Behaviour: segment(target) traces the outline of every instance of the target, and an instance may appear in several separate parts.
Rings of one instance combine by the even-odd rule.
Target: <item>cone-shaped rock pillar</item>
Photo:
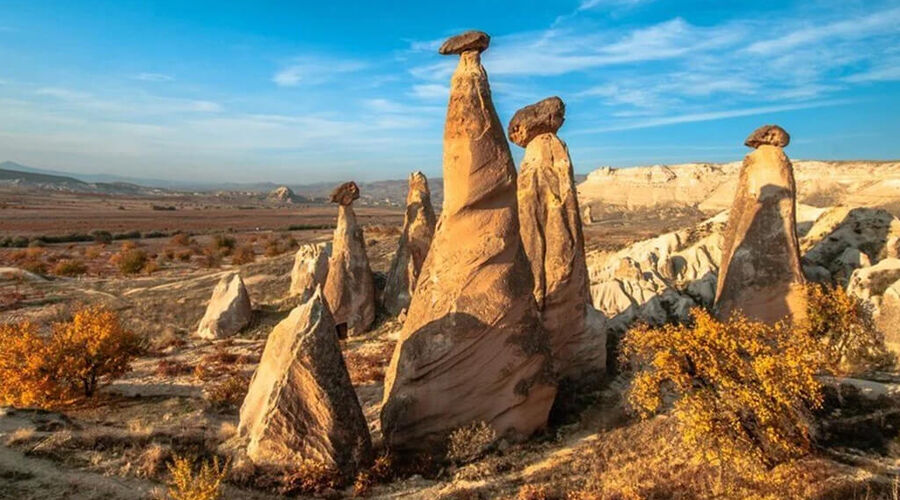
[[[387,277],[383,298],[384,307],[390,314],[398,314],[404,309],[408,308],[419,275],[433,238],[436,220],[427,179],[423,173],[417,171],[409,175],[409,188],[406,204],[406,212],[397,252],[392,261]]]
[[[526,150],[518,177],[518,202],[522,241],[531,266],[534,282],[533,292],[541,317],[542,324],[549,337],[556,368],[562,377],[579,378],[588,373],[601,374],[606,368],[606,341],[605,322],[593,320],[599,315],[592,309],[584,246],[584,239],[571,159],[565,143],[555,134],[564,121],[565,105],[559,97],[551,97],[519,110],[511,120],[508,131],[511,140]]]
[[[357,221],[351,202],[359,198],[359,187],[353,182],[347,182],[337,187],[332,193],[331,201],[339,205],[338,220],[333,239],[331,255],[328,261],[328,268],[324,291],[324,296],[332,314],[340,336],[351,336],[361,334],[368,330],[375,318],[375,297],[374,282],[367,255],[363,232]]]
[[[802,285],[805,281],[801,264],[796,225],[796,189],[792,165],[782,149],[789,143],[790,137],[782,128],[774,125],[766,125],[753,132],[744,143],[755,150],[746,156],[740,171],[738,185],[726,228],[722,259],[718,278],[715,305],[719,318],[726,319],[738,309],[751,319],[772,323],[786,318],[797,321],[806,317],[806,302]]]
[[[449,431],[476,422],[487,422],[498,434],[519,439],[544,426],[556,392],[548,339],[541,328],[532,292],[533,284],[529,265],[520,241],[516,194],[516,172],[503,131],[492,102],[487,75],[480,62],[480,52],[486,48],[490,38],[482,32],[468,32],[448,40],[440,49],[441,54],[460,53],[459,64],[452,78],[444,136],[443,172],[446,197],[430,250],[424,263],[401,335],[385,380],[385,399],[381,414],[382,428],[387,445],[395,451],[421,450],[443,446]]]
[[[314,460],[336,468],[349,479],[372,461],[372,448],[368,428],[342,356],[331,315],[322,297],[321,288],[317,288],[307,301],[294,309],[270,334],[241,409],[238,436],[247,442],[247,454],[254,462],[294,467],[304,460]]]

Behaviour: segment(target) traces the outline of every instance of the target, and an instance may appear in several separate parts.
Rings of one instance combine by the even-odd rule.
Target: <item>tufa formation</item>
[[[591,301],[584,246],[584,239],[575,185],[573,168],[566,144],[557,137],[556,132],[564,120],[565,105],[559,97],[551,97],[517,111],[508,126],[510,140],[526,148],[518,178],[518,209],[522,242],[530,263],[534,281],[533,294],[540,312],[542,325],[548,334],[557,371],[565,378],[580,378],[589,373],[598,374],[605,370],[606,356],[605,318],[590,305]]]
[[[244,328],[250,322],[252,315],[252,309],[249,295],[240,276],[236,273],[230,273],[220,280],[214,290],[204,315],[199,324],[196,336],[211,340],[232,336]]]
[[[430,247],[436,224],[436,220],[427,179],[423,173],[417,171],[409,175],[409,189],[406,202],[406,212],[397,252],[394,256],[387,277],[383,298],[384,307],[391,314],[395,315],[408,308],[423,263]]]
[[[347,182],[337,187],[331,194],[331,202],[339,204],[338,220],[333,239],[331,256],[328,261],[328,268],[324,289],[324,296],[333,316],[340,337],[358,335],[368,330],[375,318],[375,296],[374,283],[366,252],[364,237],[362,229],[357,222],[352,202],[359,198],[359,189],[355,182]]]
[[[351,478],[370,463],[373,457],[368,428],[342,356],[331,315],[322,298],[321,289],[317,288],[307,301],[294,309],[269,335],[259,364],[255,372],[240,411],[239,438],[246,441],[248,457],[255,462],[283,466],[295,466],[305,460],[313,460],[335,468],[345,477]]]
[[[403,328],[386,376],[381,420],[386,446],[395,451],[425,451],[443,447],[450,431],[477,422],[486,422],[498,435],[513,439],[526,437],[545,425],[556,392],[548,340],[540,325],[532,290],[533,286],[529,265],[520,241],[516,194],[516,172],[503,131],[492,102],[487,75],[480,62],[480,52],[486,48],[489,38],[483,33],[469,32],[447,40],[440,53],[460,53],[460,61],[452,77],[444,137],[443,168],[445,187],[444,204],[431,247],[422,268]]]
[[[800,321],[805,317],[805,297],[802,285],[805,281],[801,264],[796,221],[796,191],[792,165],[782,148],[789,143],[789,134],[777,125],[766,125],[754,131],[744,143],[757,149],[745,157],[740,173],[737,188],[725,231],[725,236],[715,299],[715,307],[720,318],[727,319],[733,312],[740,311],[749,318],[770,323],[785,319]]]
[[[308,300],[318,287],[324,286],[328,272],[328,260],[331,254],[331,243],[320,243],[318,244],[303,244],[296,253],[291,273],[290,297],[299,296],[302,303]]]

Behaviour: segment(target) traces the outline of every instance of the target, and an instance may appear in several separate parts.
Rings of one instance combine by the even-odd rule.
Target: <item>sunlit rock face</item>
[[[381,419],[386,444],[396,452],[442,448],[450,431],[473,422],[486,422],[500,435],[513,439],[528,436],[545,425],[556,392],[549,343],[541,325],[532,292],[533,282],[530,267],[520,240],[516,192],[516,172],[503,130],[493,106],[487,75],[481,64],[480,51],[487,47],[488,35],[472,31],[446,41],[440,53],[460,53],[460,60],[452,79],[445,127],[443,165],[445,199],[430,250],[423,265],[400,338],[387,373]]]

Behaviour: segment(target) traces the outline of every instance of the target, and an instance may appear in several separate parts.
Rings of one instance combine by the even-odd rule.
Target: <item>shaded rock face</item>
[[[408,308],[422,266],[431,244],[436,224],[436,217],[431,202],[430,192],[427,179],[421,172],[415,172],[409,175],[409,187],[405,217],[397,252],[394,256],[387,277],[383,298],[384,307],[390,314],[398,314],[404,309]]]
[[[554,133],[563,120],[564,106],[559,98],[550,98],[518,111],[509,126],[509,137],[529,138],[519,175],[517,192],[521,238],[534,278],[533,292],[541,318],[541,322],[549,337],[555,365],[562,377],[577,377],[587,372],[599,372],[605,369],[605,331],[587,327],[588,309],[592,309],[584,247],[584,240],[571,160],[566,145]],[[594,346],[594,350],[581,348],[582,343]],[[535,136],[535,131],[552,130]]]
[[[806,282],[801,265],[796,220],[796,192],[792,166],[781,147],[764,143],[746,157],[740,172],[737,190],[726,227],[721,267],[718,277],[715,306],[719,317],[726,319],[739,309],[749,318],[771,323],[787,318],[798,321],[805,317],[806,308],[802,283]],[[748,145],[764,141],[756,137],[761,133],[758,129],[747,141]],[[779,144],[778,135],[770,140],[771,132],[763,132],[761,137]]]
[[[231,336],[237,333],[249,323],[252,317],[252,309],[249,295],[240,276],[235,272],[222,278],[215,288],[204,315],[199,324],[196,336],[206,339],[216,339]]]
[[[508,126],[508,134],[511,141],[522,147],[526,147],[536,137],[543,134],[555,134],[564,122],[565,110],[565,103],[558,97],[550,97],[525,107],[515,113]]]
[[[318,288],[307,301],[294,309],[269,335],[261,358],[240,411],[239,437],[247,441],[247,454],[254,462],[284,466],[294,466],[306,459],[323,463],[336,468],[346,477],[352,477],[371,462],[373,457],[369,431],[346,367],[335,332],[335,324]]]
[[[328,272],[328,260],[331,254],[331,244],[327,243],[304,244],[296,252],[291,274],[290,296],[299,296],[301,301],[306,301],[315,291],[319,287],[324,287]]]
[[[368,330],[375,318],[375,291],[373,278],[367,255],[363,231],[356,218],[351,202],[359,197],[359,190],[355,183],[349,182],[338,187],[332,195],[332,201],[339,204],[338,220],[333,239],[331,256],[328,261],[328,270],[324,288],[324,296],[331,311],[340,336],[361,334]]]
[[[516,171],[492,101],[487,76],[481,64],[478,50],[464,50],[452,79],[444,137],[444,203],[430,251],[426,257],[400,338],[386,376],[381,422],[387,446],[397,452],[442,448],[450,431],[483,420],[500,435],[513,439],[525,437],[545,425],[556,392],[548,340],[540,325],[534,298],[530,267],[520,241],[516,194]]]

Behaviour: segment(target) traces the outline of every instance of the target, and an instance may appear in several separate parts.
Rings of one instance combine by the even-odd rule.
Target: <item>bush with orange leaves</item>
[[[76,312],[70,321],[55,323],[49,336],[42,336],[35,324],[27,323],[0,326],[0,380],[5,381],[0,388],[0,404],[21,405],[53,406],[81,396],[92,397],[101,384],[127,372],[138,345],[137,337],[123,328],[116,313],[100,307],[89,307]]]
[[[642,416],[646,417],[662,410],[670,401],[684,441],[694,452],[697,460],[739,470],[743,474],[759,477],[770,467],[806,453],[811,447],[810,435],[811,411],[822,404],[821,384],[815,377],[824,367],[819,342],[805,330],[797,330],[784,323],[772,326],[752,321],[738,315],[725,322],[718,321],[703,309],[693,309],[693,325],[667,325],[657,328],[639,326],[627,332],[622,342],[622,357],[638,370],[628,394],[628,402]]]

